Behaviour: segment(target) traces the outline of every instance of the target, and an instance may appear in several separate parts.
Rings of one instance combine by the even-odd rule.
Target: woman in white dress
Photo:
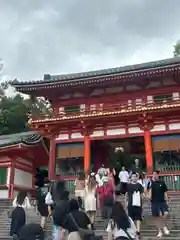
[[[87,214],[91,222],[92,226],[93,229],[94,225],[96,210],[96,180],[95,176],[90,176],[86,186],[85,187],[85,196],[84,201],[85,207],[85,211]]]

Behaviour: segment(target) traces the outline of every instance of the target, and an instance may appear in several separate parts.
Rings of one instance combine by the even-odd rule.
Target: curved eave
[[[63,88],[67,87],[89,85],[93,84],[97,85],[102,84],[102,85],[107,83],[111,81],[132,81],[133,79],[134,78],[150,76],[155,76],[160,73],[161,74],[166,74],[170,72],[179,72],[180,70],[180,63],[176,63],[168,66],[163,66],[144,69],[118,73],[105,74],[105,75],[87,77],[81,78],[63,80],[49,81],[36,81],[28,83],[29,82],[16,82],[11,84],[12,86],[16,88],[17,91],[24,92],[29,92],[37,90],[59,88],[59,87]]]
[[[42,142],[40,141],[33,143],[28,143],[30,144],[21,142],[17,143],[13,143],[8,145],[1,145],[0,148],[0,152],[15,150],[20,149],[24,147],[32,147],[36,146]]]
[[[0,153],[4,152],[8,152],[19,149],[21,148],[21,144],[14,144],[12,145],[4,146],[0,146]]]
[[[101,117],[116,116],[120,115],[122,116],[135,115],[139,113],[148,112],[152,112],[164,110],[171,110],[175,109],[180,108],[180,103],[176,104],[160,106],[144,107],[137,109],[131,109],[116,111],[103,112],[99,113],[89,114],[82,114],[77,116],[63,117],[48,118],[37,120],[32,121],[32,125],[40,124],[51,125],[57,122],[73,122],[77,120],[81,121],[90,118],[90,117],[96,119]]]

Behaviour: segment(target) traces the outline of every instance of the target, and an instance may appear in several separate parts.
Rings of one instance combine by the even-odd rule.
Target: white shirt
[[[53,201],[52,196],[50,192],[48,192],[45,198],[45,203],[48,205],[52,205],[53,203]]]
[[[119,174],[119,176],[120,182],[124,183],[128,183],[129,181],[129,173],[126,171],[121,171]]]
[[[99,187],[102,186],[103,186],[103,182],[102,179],[98,173],[94,176],[96,177],[96,181]]]
[[[103,185],[104,183],[109,181],[109,177],[107,176],[103,176],[102,179]]]
[[[14,208],[18,206],[19,207],[26,208],[30,209],[28,208],[31,208],[31,205],[28,197],[25,197],[25,199],[22,205],[19,205],[17,202],[17,197],[15,197],[15,199],[13,201],[12,205]]]
[[[116,225],[112,230],[111,222],[109,222],[106,230],[109,234],[108,235],[108,240],[112,239],[112,236],[114,240],[115,239],[119,237],[125,237],[129,238],[128,237],[124,230],[122,229],[117,229]],[[128,229],[127,230],[127,231],[132,238],[134,239],[136,236],[136,234],[137,230],[135,225],[131,218],[129,217],[130,224],[130,228]],[[111,236],[109,235],[110,233],[111,235]]]
[[[100,168],[99,168],[97,173],[102,176],[104,176],[106,172],[106,169],[102,167]]]
[[[138,192],[134,192],[132,196],[132,206],[140,207],[141,205],[141,195],[139,191]]]

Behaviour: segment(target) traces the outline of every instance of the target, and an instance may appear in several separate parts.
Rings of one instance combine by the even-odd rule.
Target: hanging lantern
[[[122,147],[116,147],[115,149],[115,153],[120,152],[124,153],[124,148]]]

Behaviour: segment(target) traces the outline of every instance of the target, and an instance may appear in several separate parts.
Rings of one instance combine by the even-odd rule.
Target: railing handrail
[[[163,173],[162,173],[157,174],[161,177],[165,177],[168,176],[166,177],[170,176],[174,176],[172,177],[176,176],[180,176],[180,170],[179,172],[171,173],[173,172],[167,173],[169,172]],[[151,178],[153,175],[154,174],[148,174],[147,176]]]
[[[180,107],[180,99],[178,98],[166,98],[168,99],[160,100],[149,100],[145,101],[128,103],[128,101],[126,102],[112,103],[104,103],[103,106],[100,106],[94,109],[92,109],[88,106],[87,106],[79,111],[74,110],[72,111],[66,111],[57,113],[53,110],[48,113],[49,114],[46,113],[38,114],[37,119],[35,115],[32,112],[32,116],[33,120],[38,119],[54,117],[61,118],[82,116],[96,114],[106,114],[114,112],[123,111],[121,112],[129,111],[129,112],[133,111],[133,112],[142,108],[145,110],[149,108],[151,109],[156,108],[165,108]]]

